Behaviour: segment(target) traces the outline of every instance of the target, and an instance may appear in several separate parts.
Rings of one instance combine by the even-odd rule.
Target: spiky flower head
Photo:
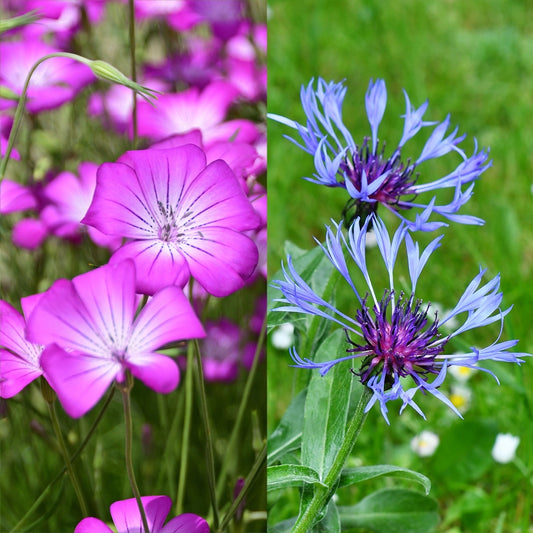
[[[378,129],[384,115],[387,98],[385,82],[380,79],[370,81],[365,98],[366,110],[371,132],[370,136],[357,143],[343,122],[342,110],[346,89],[343,83],[327,82],[318,77],[316,88],[314,79],[305,87],[301,88],[301,101],[307,120],[305,125],[276,114],[268,114],[270,118],[295,129],[301,138],[301,143],[290,137],[286,137],[314,157],[315,172],[312,178],[304,178],[314,183],[346,189],[350,197],[346,204],[343,214],[349,225],[358,216],[362,222],[368,214],[375,213],[380,205],[392,212],[412,230],[431,231],[447,223],[428,219],[434,213],[452,221],[467,224],[483,224],[482,220],[477,217],[456,213],[472,196],[474,181],[492,164],[488,159],[488,150],[478,150],[476,141],[473,155],[468,156],[460,145],[467,135],[458,135],[458,128],[447,134],[450,124],[450,115],[441,123],[422,120],[428,106],[427,101],[418,108],[413,107],[405,90],[406,108],[402,135],[396,148],[387,156],[384,141],[378,137]],[[444,156],[450,152],[456,152],[462,160],[452,172],[434,181],[419,184],[419,178],[424,175],[423,162]],[[403,157],[404,145],[423,128],[435,126],[418,157],[414,160]],[[453,189],[453,199],[446,204],[439,205],[435,195],[426,203],[418,201],[419,194],[436,191],[440,189]],[[413,208],[417,211],[414,221],[406,219],[402,213]]]
[[[367,406],[367,412],[377,401],[387,422],[388,402],[399,399],[403,402],[400,413],[408,404],[424,417],[423,412],[413,399],[417,391],[429,392],[441,400],[460,416],[460,412],[439,389],[446,377],[447,369],[453,366],[484,370],[478,364],[485,360],[521,363],[520,357],[530,355],[508,351],[519,341],[499,341],[501,333],[491,345],[483,348],[471,347],[469,351],[458,353],[448,349],[450,341],[462,333],[497,322],[501,324],[511,308],[500,309],[503,296],[499,289],[499,275],[484,284],[482,279],[486,271],[482,269],[470,283],[454,307],[440,318],[426,299],[420,298],[417,291],[418,279],[431,254],[439,247],[442,236],[437,237],[420,253],[419,245],[411,237],[405,224],[401,224],[392,237],[379,217],[372,215],[361,226],[357,218],[344,236],[341,225],[334,222],[334,230],[326,226],[326,243],[319,246],[353,292],[357,301],[357,310],[352,316],[346,314],[315,293],[296,270],[289,255],[283,270],[285,279],[274,281],[273,286],[281,291],[283,297],[275,300],[284,304],[275,311],[316,315],[339,324],[347,334],[346,355],[322,362],[315,362],[311,357],[301,357],[293,347],[290,352],[296,368],[318,369],[323,376],[339,362],[352,359],[360,361],[352,371],[374,393]],[[374,227],[377,244],[386,269],[388,282],[384,288],[373,285],[366,259],[366,246],[367,231],[370,224]],[[405,244],[410,281],[410,293],[396,289],[394,269],[398,253]],[[363,276],[364,283],[355,283],[352,272],[355,266]],[[456,328],[441,327],[451,323],[454,318],[458,320]]]

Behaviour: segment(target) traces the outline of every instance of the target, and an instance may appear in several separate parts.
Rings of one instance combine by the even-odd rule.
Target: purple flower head
[[[160,95],[155,106],[143,101],[138,105],[139,135],[146,136],[155,141],[180,133],[184,133],[194,129],[201,129],[205,144],[217,140],[234,140],[242,142],[253,142],[259,137],[259,130],[254,123],[246,119],[224,120],[229,108],[234,102],[238,94],[237,89],[227,81],[217,81],[210,84],[200,92],[195,87],[179,93]]]
[[[56,108],[73,99],[78,92],[86,85],[94,80],[94,76],[87,66],[70,59],[60,57],[46,60],[36,70],[31,79],[27,94],[28,98],[26,105],[31,114]],[[27,76],[34,64],[45,55],[61,51],[40,42],[39,40],[34,39],[21,42],[6,42],[0,43],[0,55],[2,59],[2,68],[0,72],[0,84],[6,86],[18,95],[22,94],[23,87]],[[2,99],[0,103],[0,108],[6,104],[10,106],[15,104]]]
[[[201,149],[192,144],[170,149],[154,149],[127,152],[115,163],[105,163],[99,168],[94,199],[82,222],[95,227],[105,234],[126,237],[130,241],[116,251],[110,261],[115,263],[131,257],[137,266],[137,290],[149,295],[168,285],[184,286],[192,276],[209,292],[216,296],[225,296],[241,288],[256,266],[258,258],[257,248],[251,239],[242,233],[258,226],[259,220],[232,171],[224,161],[218,160],[206,165],[206,156]]]
[[[135,292],[135,267],[132,261],[127,260],[118,264],[104,266],[76,277],[72,281],[58,280],[42,296],[29,317],[27,325],[27,339],[48,347],[41,357],[41,364],[47,379],[56,392],[66,412],[73,417],[81,416],[94,406],[114,380],[122,383],[128,371],[158,393],[168,393],[175,389],[179,381],[178,367],[171,358],[157,353],[156,350],[167,343],[205,336],[203,328],[182,291],[174,286],[167,287],[153,296],[137,315],[139,299]]]
[[[14,396],[43,373],[40,363],[40,359],[44,346],[29,342],[25,337],[26,322],[24,316],[12,306],[6,302],[0,300],[0,397],[7,398]],[[31,310],[30,300],[26,299],[22,303],[26,317]]]
[[[502,294],[499,290],[499,276],[481,285],[485,271],[481,271],[468,286],[456,305],[440,319],[430,303],[426,303],[415,293],[418,279],[431,254],[440,246],[441,237],[435,238],[420,254],[419,245],[413,241],[403,223],[391,238],[382,220],[372,214],[361,227],[357,219],[349,229],[347,238],[343,235],[340,224],[334,223],[336,232],[327,226],[326,243],[319,247],[352,290],[358,303],[355,315],[347,315],[317,295],[295,270],[290,257],[284,270],[285,280],[275,281],[272,285],[283,293],[283,298],[275,300],[286,304],[274,310],[316,315],[339,324],[345,330],[347,339],[347,355],[324,362],[315,362],[309,358],[302,358],[293,347],[290,354],[298,368],[318,369],[323,376],[339,362],[352,359],[360,359],[360,365],[354,373],[374,392],[366,410],[370,409],[375,402],[379,402],[383,416],[387,421],[387,402],[401,398],[403,403],[400,412],[408,405],[424,416],[413,398],[418,390],[433,394],[461,416],[450,400],[438,390],[450,366],[480,369],[478,362],[489,360],[522,363],[521,357],[531,354],[508,352],[518,341],[499,342],[499,335],[494,343],[485,348],[472,347],[471,351],[448,353],[447,345],[450,340],[464,332],[496,322],[502,323],[510,308],[501,311]],[[373,285],[365,257],[367,230],[370,224],[374,226],[377,243],[386,269],[388,284],[383,290]],[[397,289],[394,282],[394,267],[402,243],[405,243],[411,288],[409,295]],[[357,285],[350,272],[353,262],[362,275],[365,282]],[[461,321],[462,316],[462,322],[450,332],[451,320]]]
[[[226,0],[223,2],[213,2],[210,0],[190,0],[189,3],[193,10],[209,23],[215,36],[223,40],[227,40],[237,33],[240,23],[243,19],[243,15],[244,5],[242,0]]]
[[[410,230],[430,231],[447,224],[428,220],[433,213],[458,223],[482,225],[483,221],[477,217],[457,214],[459,210],[469,199],[472,193],[473,183],[491,164],[487,150],[478,150],[476,142],[473,155],[467,156],[460,145],[467,135],[457,136],[458,128],[447,134],[450,124],[449,116],[441,123],[422,120],[428,104],[427,101],[417,109],[413,107],[405,90],[406,108],[403,131],[400,141],[391,155],[385,156],[385,143],[378,138],[378,128],[385,111],[387,96],[384,80],[370,81],[365,100],[371,135],[358,144],[344,124],[342,117],[342,107],[346,91],[343,83],[326,82],[319,77],[316,90],[313,80],[301,90],[301,101],[308,122],[304,125],[280,115],[269,114],[270,118],[297,130],[302,142],[301,144],[291,137],[287,137],[299,147],[313,156],[316,172],[312,178],[304,178],[314,183],[346,189],[350,197],[343,214],[350,223],[358,216],[363,221],[368,214],[375,213],[380,204],[404,222]],[[462,160],[452,172],[442,178],[423,184],[418,183],[422,162],[441,157],[453,151],[457,153]],[[402,159],[402,151],[405,143],[415,136],[422,127],[435,126],[420,155],[416,160]],[[416,202],[418,195],[440,189],[453,189],[454,197],[448,204],[439,205],[435,196],[426,204]],[[418,212],[414,221],[407,220],[401,213],[414,207]]]
[[[150,533],[209,533],[209,526],[204,519],[194,514],[188,513],[182,514],[163,524],[171,508],[172,503],[170,498],[166,496],[143,496],[141,500],[145,512]],[[145,533],[138,505],[134,498],[114,502],[110,507],[111,514],[117,533]],[[112,529],[101,520],[91,517],[86,517],[75,528],[74,533],[113,533]]]

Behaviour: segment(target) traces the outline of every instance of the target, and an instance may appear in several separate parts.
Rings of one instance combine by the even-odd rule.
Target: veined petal
[[[224,227],[205,227],[194,233],[188,234],[186,240],[180,244],[180,250],[186,259],[192,276],[211,294],[218,297],[226,296],[241,288],[255,269],[259,257],[257,247],[253,241],[245,235]]]
[[[114,502],[110,507],[111,515],[115,526],[118,532],[123,533],[140,533],[143,531],[142,524],[142,520],[137,502],[134,498]],[[159,532],[170,510],[172,503],[171,499],[167,496],[142,496],[141,500],[145,513],[150,532],[155,533]]]
[[[27,358],[0,348],[0,397],[5,398],[9,398],[15,395],[19,392],[27,385],[41,375],[43,372],[39,364],[34,362]]]
[[[203,518],[191,513],[184,513],[170,520],[160,531],[160,533],[209,533],[209,525]]]
[[[136,290],[141,293],[150,295],[169,285],[185,286],[190,276],[189,266],[177,245],[172,242],[164,241],[157,239],[133,241],[123,246],[114,253],[110,259],[110,264],[120,263],[126,259],[131,259],[135,263],[136,271]]]
[[[99,519],[92,517],[88,517],[80,521],[76,527],[73,533],[113,533],[113,530],[102,521]]]
[[[189,301],[185,296],[182,290],[174,286],[167,286],[152,297],[141,311],[134,324],[130,344],[132,353],[144,353],[151,352],[168,343],[188,339],[205,337],[205,332]]]
[[[376,82],[370,81],[365,97],[366,110],[372,133],[372,152],[375,153],[377,145],[377,133],[378,127],[383,117],[386,105],[387,96],[385,83],[384,80],[377,79]]]
[[[67,352],[53,343],[42,353],[41,364],[44,370],[45,377],[55,391],[65,411],[73,418],[81,417],[97,403],[122,369],[118,361],[110,357],[102,357],[76,352]]]

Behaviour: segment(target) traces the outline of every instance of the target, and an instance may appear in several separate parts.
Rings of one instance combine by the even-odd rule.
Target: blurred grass
[[[384,2],[378,0],[325,2],[269,0],[268,111],[304,121],[299,95],[300,87],[314,77],[337,81],[345,79],[348,89],[343,108],[344,120],[357,141],[370,133],[363,99],[370,78],[385,78],[389,102],[378,134],[391,148],[401,137],[404,87],[415,107],[430,99],[425,119],[442,121],[450,112],[452,125],[468,135],[464,147],[471,154],[476,137],[480,147],[490,147],[493,165],[476,184],[473,197],[461,212],[479,216],[487,222],[483,227],[453,225],[436,233],[446,233],[442,246],[429,262],[421,279],[420,294],[440,303],[451,305],[482,265],[491,277],[500,272],[505,307],[515,305],[506,322],[503,338],[519,338],[518,350],[533,352],[533,331],[530,325],[533,312],[532,266],[533,262],[533,198],[532,194],[533,138],[530,127],[533,114],[533,4],[527,1],[481,0],[474,5],[456,0]],[[533,470],[533,431],[531,403],[533,399],[533,360],[520,367],[497,365],[490,366],[503,382],[499,388],[486,373],[472,379],[473,401],[462,422],[431,398],[422,398],[420,402],[428,417],[427,423],[411,412],[392,417],[390,428],[372,411],[356,454],[365,465],[374,462],[392,462],[419,469],[433,480],[432,495],[439,499],[444,520],[439,531],[532,531],[531,474]],[[268,125],[269,175],[269,272],[279,270],[285,239],[307,249],[314,246],[313,236],[323,239],[325,223],[339,216],[346,199],[345,193],[309,183],[299,178],[313,174],[313,158],[282,137],[293,131],[271,120]],[[451,427],[465,428],[479,420],[491,420],[498,431],[516,434],[522,439],[517,454],[526,475],[514,465],[496,465],[466,486],[453,484],[433,463],[413,456],[408,447],[410,438],[425,428],[441,433]],[[273,428],[290,400],[296,370],[288,367],[288,355],[269,346],[268,370],[269,430]],[[423,168],[430,176],[442,177],[459,163],[451,154]],[[468,461],[469,450],[459,448],[446,450],[460,461]],[[488,337],[469,341],[491,343],[497,334],[497,327]],[[435,234],[418,236],[425,243]],[[420,149],[416,142],[410,142],[415,152]]]

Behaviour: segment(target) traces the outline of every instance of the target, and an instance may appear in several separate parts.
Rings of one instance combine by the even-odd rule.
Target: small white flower
[[[448,373],[450,373],[458,382],[462,383],[466,383],[475,372],[473,368],[468,367],[464,367],[452,365],[448,369]]]
[[[517,437],[511,434],[498,434],[492,450],[492,456],[495,461],[503,464],[508,463],[514,459],[516,450],[520,441],[519,437]]]
[[[294,343],[294,326],[290,323],[284,323],[274,330],[271,336],[271,341],[273,346],[278,349],[283,350],[290,348]]]
[[[471,402],[472,392],[470,388],[466,386],[459,384],[451,387],[450,400],[457,409],[462,413],[468,410]]]
[[[439,437],[434,433],[430,431],[424,430],[418,435],[413,438],[410,443],[412,451],[421,457],[427,457],[433,455],[435,451],[439,444]]]

